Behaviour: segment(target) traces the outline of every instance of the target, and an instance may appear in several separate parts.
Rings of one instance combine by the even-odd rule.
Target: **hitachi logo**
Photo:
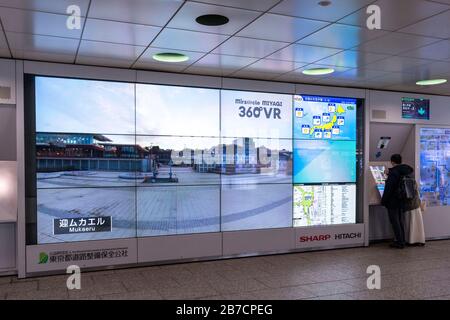
[[[325,234],[327,235],[322,235],[306,236],[302,236],[299,238],[300,242],[306,242],[323,241],[329,240],[331,239],[331,235],[329,234]]]
[[[340,234],[336,234],[335,237],[336,240],[349,239],[360,238],[362,237],[362,233],[344,233]]]

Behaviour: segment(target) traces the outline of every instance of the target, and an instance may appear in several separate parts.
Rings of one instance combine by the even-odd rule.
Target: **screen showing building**
[[[222,147],[221,197],[222,231],[292,227],[292,95],[228,90],[221,90],[221,125]]]
[[[430,99],[402,98],[402,117],[405,119],[409,119],[430,120]]]
[[[450,205],[450,129],[440,128],[420,128],[420,186],[421,198],[429,207]]]
[[[354,223],[356,219],[357,146],[357,99],[352,99],[302,95],[294,97],[293,124],[294,139],[293,144],[294,222],[294,226],[306,226],[335,224]]]

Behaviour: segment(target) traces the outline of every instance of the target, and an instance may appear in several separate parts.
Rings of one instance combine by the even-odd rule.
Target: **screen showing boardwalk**
[[[36,131],[37,243],[45,243],[122,238],[269,228],[292,227],[292,140],[285,137],[248,134],[249,128],[241,123],[228,120],[223,129],[235,135],[225,137],[220,134],[220,90],[178,87],[42,77],[36,77]],[[237,92],[233,103],[239,99],[247,100],[276,101],[283,106],[265,106],[273,121],[280,120],[273,116],[276,108],[282,108],[281,116],[289,118],[291,96]],[[284,129],[286,121],[279,125]]]

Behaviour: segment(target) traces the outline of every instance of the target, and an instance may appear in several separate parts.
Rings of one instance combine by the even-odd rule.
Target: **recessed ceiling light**
[[[164,52],[162,53],[158,53],[153,55],[153,59],[162,62],[172,62],[170,63],[183,62],[189,60],[189,57],[186,55],[179,53],[168,52]]]
[[[318,4],[321,6],[325,7],[330,5],[333,3],[330,1],[320,1]]]
[[[333,73],[335,70],[331,68],[311,68],[313,69],[308,69],[303,71],[302,73],[306,75],[314,75],[312,76],[321,75],[325,75]]]
[[[443,84],[447,82],[447,79],[431,79],[429,80],[425,80],[417,81],[416,84],[420,86],[429,86]]]
[[[214,14],[206,14],[208,15],[203,15],[196,18],[196,22],[202,25],[209,26],[220,26],[225,24],[229,22],[229,20],[226,16]]]

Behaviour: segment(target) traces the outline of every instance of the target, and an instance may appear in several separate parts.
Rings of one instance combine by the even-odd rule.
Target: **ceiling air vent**
[[[4,99],[7,100],[11,99],[11,88],[9,87],[0,86],[0,99]]]
[[[386,119],[386,111],[384,110],[372,110],[372,119]]]

